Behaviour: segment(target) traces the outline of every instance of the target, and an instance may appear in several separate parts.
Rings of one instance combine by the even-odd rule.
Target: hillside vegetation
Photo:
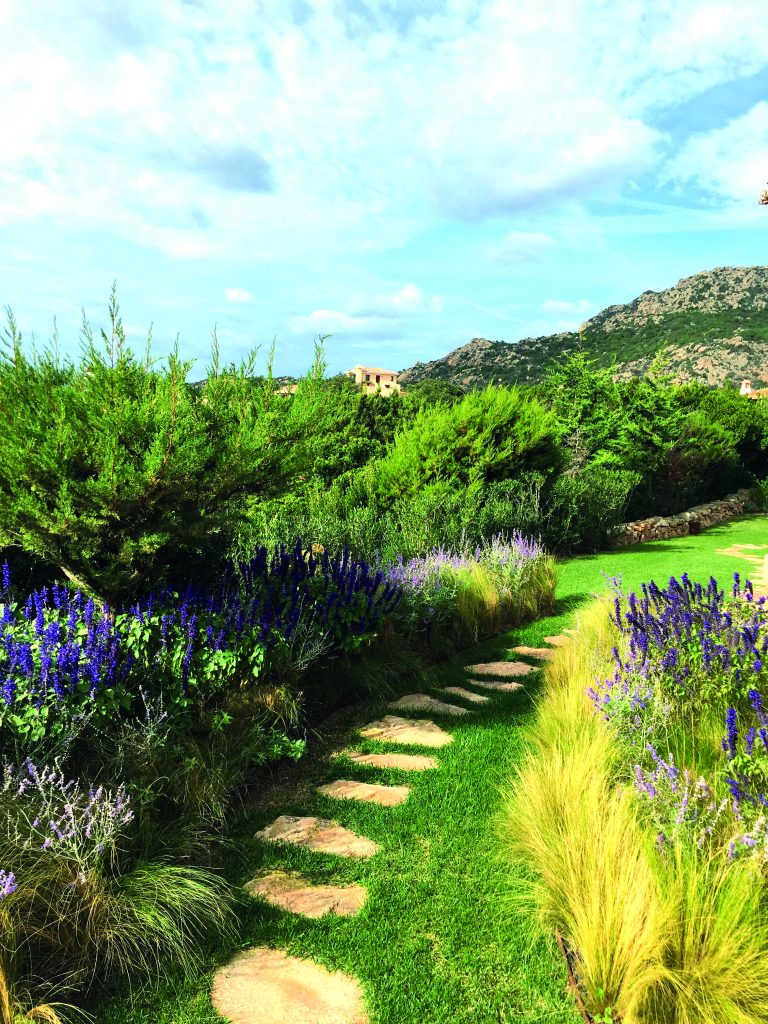
[[[716,268],[681,280],[677,285],[659,292],[646,291],[628,304],[610,306],[586,322],[581,332],[568,332],[521,340],[515,343],[476,338],[438,360],[417,364],[401,374],[400,381],[407,387],[425,380],[445,380],[469,390],[492,383],[519,384],[539,383],[550,364],[582,348],[602,366],[613,366],[618,377],[642,376],[661,352],[670,375],[680,383],[700,382],[708,386],[739,383],[743,378],[751,378],[756,387],[768,383],[768,267]]]

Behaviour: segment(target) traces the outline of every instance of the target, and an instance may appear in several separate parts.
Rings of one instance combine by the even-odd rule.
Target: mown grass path
[[[308,759],[283,784],[266,793],[260,807],[245,814],[235,837],[240,856],[234,869],[240,882],[271,870],[297,871],[315,883],[338,886],[358,884],[367,888],[367,900],[357,916],[308,919],[254,900],[245,906],[239,934],[240,947],[271,946],[353,976],[362,984],[371,1024],[504,1024],[513,1022],[574,1023],[579,1019],[567,991],[564,965],[553,941],[533,939],[514,897],[522,875],[506,863],[495,834],[501,792],[524,751],[524,728],[530,724],[541,672],[522,679],[524,688],[514,693],[494,693],[487,704],[467,704],[473,714],[458,718],[430,712],[431,719],[454,735],[453,742],[437,751],[362,740],[355,729],[389,712],[385,702],[347,710],[329,722]],[[754,517],[713,528],[702,535],[568,561],[561,567],[558,613],[475,649],[440,668],[439,686],[469,686],[463,663],[517,658],[510,650],[520,644],[542,647],[544,637],[563,631],[577,606],[605,587],[604,576],[622,574],[627,589],[653,577],[660,582],[683,571],[705,580],[712,574],[727,586],[734,569],[746,577],[753,567],[738,556],[717,552],[750,543],[768,552],[768,517]],[[221,1020],[210,1005],[211,973],[148,991],[128,1007],[122,999],[99,1011],[102,1024],[208,1024]],[[281,813],[329,818],[382,846],[371,859],[358,861],[255,840],[253,835]],[[316,789],[339,778],[412,787],[408,799],[396,808],[333,798]],[[417,773],[332,760],[329,755],[347,746],[363,751],[421,752],[436,757],[440,767]],[[212,969],[227,960],[233,951],[221,950]],[[402,717],[424,717],[417,711],[399,710]]]

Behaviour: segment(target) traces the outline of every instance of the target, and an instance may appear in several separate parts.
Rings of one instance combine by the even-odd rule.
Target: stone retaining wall
[[[748,489],[742,489],[720,500],[697,506],[679,514],[667,517],[653,517],[628,523],[621,524],[615,528],[613,539],[614,546],[622,546],[656,540],[668,539],[698,533],[702,529],[718,524],[747,512],[757,511]]]

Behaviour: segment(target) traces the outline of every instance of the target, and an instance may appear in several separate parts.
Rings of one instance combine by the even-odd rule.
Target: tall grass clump
[[[525,895],[540,928],[546,933],[558,933],[573,952],[588,1008],[595,1012],[617,1007],[626,1020],[634,1020],[648,988],[660,977],[659,939],[664,929],[664,913],[641,827],[631,805],[611,785],[616,758],[609,734],[592,714],[583,689],[596,667],[595,640],[605,636],[608,617],[602,603],[580,616],[577,641],[560,650],[545,671],[545,695],[540,705],[531,749],[508,793],[501,831],[515,856],[531,867],[532,875]]]
[[[399,588],[403,596],[396,618],[400,628],[411,639],[424,639],[432,650],[469,644],[551,609],[554,604],[555,580],[554,562],[539,543],[516,533],[508,537],[500,535],[472,549],[466,547],[457,551],[443,547],[434,549],[425,555],[406,560],[401,556],[386,568],[386,579]]]
[[[705,588],[684,578],[663,590],[650,583],[641,594],[597,603],[577,619],[574,641],[557,652],[545,672],[545,688],[527,757],[509,790],[501,831],[514,857],[530,865],[531,876],[525,897],[541,930],[560,934],[572,955],[574,971],[589,1012],[632,1024],[724,1024],[768,1021],[768,917],[766,913],[763,749],[768,747],[761,692],[764,610],[738,582],[728,599],[712,580]],[[718,706],[725,712],[719,764],[713,768],[711,733]]]

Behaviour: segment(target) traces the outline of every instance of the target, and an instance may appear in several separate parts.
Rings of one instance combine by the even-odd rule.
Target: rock
[[[528,663],[518,662],[499,661],[497,662],[482,663],[465,666],[465,671],[477,676],[517,677],[526,675],[538,669]]]
[[[289,956],[283,951],[256,946],[239,954],[214,976],[211,997],[215,1010],[233,1024],[369,1024],[363,1006],[362,991],[356,980],[339,972],[331,972],[314,962]]]
[[[269,825],[256,833],[255,837],[271,842],[284,842],[306,847],[314,851],[341,856],[367,858],[379,851],[379,845],[344,828],[336,822],[315,817],[299,817],[282,815]]]
[[[422,771],[437,768],[439,763],[431,756],[398,753],[366,754],[350,750],[345,750],[332,755],[335,758],[347,758],[355,763],[366,766],[413,771]]]
[[[452,694],[463,698],[472,703],[488,703],[490,698],[465,689],[459,686],[450,686],[444,688],[445,691]]]
[[[359,731],[365,737],[382,741],[436,747],[441,747],[451,742],[454,738],[430,720],[411,720],[388,715],[380,720],[371,723]]]
[[[420,710],[455,716],[462,716],[470,713],[468,709],[440,701],[426,694],[408,694],[398,700],[389,704],[389,708],[408,710]]]
[[[327,885],[314,885],[296,873],[274,872],[267,875],[255,878],[247,883],[245,887],[252,895],[263,898],[271,904],[285,910],[310,918],[318,918],[328,913],[344,916],[351,916],[357,913],[363,906],[367,897],[367,891],[363,886],[351,885],[342,887]]]
[[[523,684],[516,682],[507,682],[485,679],[470,679],[471,685],[495,692],[512,692],[523,689]]]
[[[333,798],[346,799],[353,799],[380,804],[389,807],[398,805],[404,802],[410,794],[410,786],[390,786],[373,784],[348,780],[338,780],[326,785],[318,787],[318,792]]]
[[[544,642],[554,647],[561,647],[565,646],[571,642],[571,638],[569,636],[562,634],[550,636],[544,636]]]
[[[528,646],[522,645],[514,648],[513,649],[515,653],[535,658],[541,660],[551,660],[554,654],[554,653],[551,649],[530,647]]]

